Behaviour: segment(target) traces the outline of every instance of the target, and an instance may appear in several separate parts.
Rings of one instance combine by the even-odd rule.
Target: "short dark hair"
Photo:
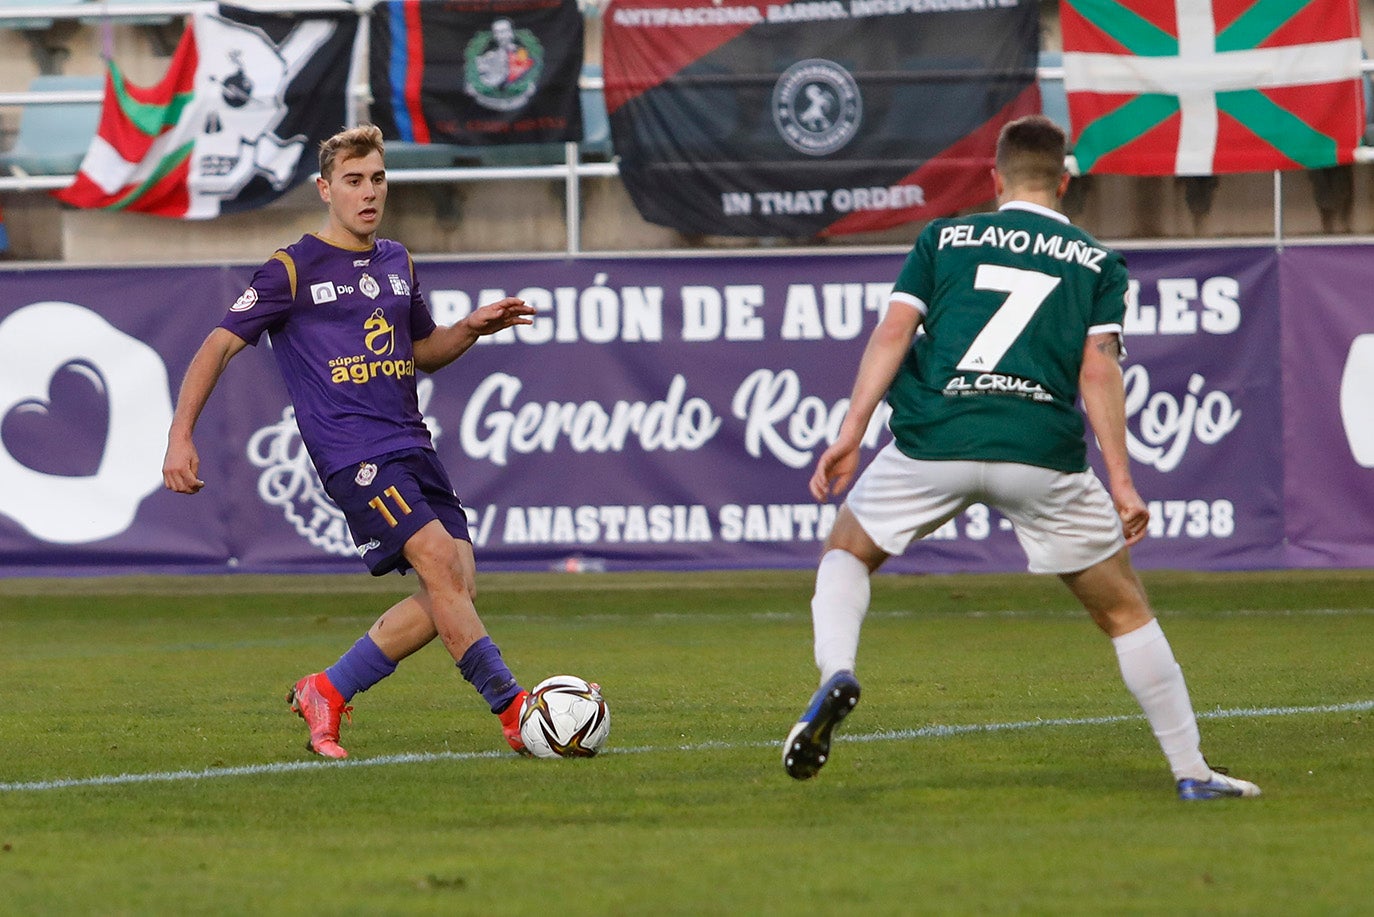
[[[384,156],[384,141],[380,128],[370,124],[364,124],[341,131],[321,143],[319,151],[319,173],[326,182],[331,179],[335,162],[340,159],[361,158],[375,151]]]
[[[1067,141],[1064,131],[1049,118],[1036,113],[1016,119],[1004,125],[999,134],[996,150],[996,167],[1006,184],[1014,187],[1045,191],[1052,191],[1056,189],[1064,171]]]

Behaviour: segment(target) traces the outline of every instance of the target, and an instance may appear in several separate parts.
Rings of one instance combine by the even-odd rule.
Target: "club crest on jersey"
[[[370,299],[376,299],[381,291],[380,287],[377,281],[365,272],[360,278],[358,287],[360,291]]]
[[[233,312],[242,312],[250,309],[258,302],[258,294],[254,287],[249,286],[241,295],[229,309]]]
[[[315,304],[322,304],[337,301],[337,294],[334,284],[330,282],[315,283],[311,285],[310,289],[312,300]]]
[[[374,463],[364,462],[359,465],[355,478],[355,482],[358,486],[363,487],[369,486],[377,476],[378,468]]]

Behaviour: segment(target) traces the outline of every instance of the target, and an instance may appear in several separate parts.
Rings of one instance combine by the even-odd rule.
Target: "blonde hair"
[[[382,132],[376,125],[364,124],[337,133],[320,144],[319,155],[319,174],[326,182],[331,179],[335,162],[341,159],[360,158],[374,152],[384,155],[384,144]]]
[[[1067,142],[1065,132],[1045,115],[1035,114],[1016,119],[1005,125],[999,134],[996,150],[996,167],[1007,186],[1038,191],[1055,191],[1063,174]]]

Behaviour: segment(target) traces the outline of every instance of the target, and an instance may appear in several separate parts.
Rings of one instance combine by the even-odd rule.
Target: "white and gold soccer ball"
[[[593,757],[600,749],[610,732],[610,712],[598,685],[572,675],[556,675],[542,681],[530,691],[520,715],[520,733],[527,750],[536,757]]]

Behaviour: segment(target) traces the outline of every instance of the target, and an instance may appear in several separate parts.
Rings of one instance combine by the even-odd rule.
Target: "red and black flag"
[[[370,35],[371,118],[387,139],[424,143],[448,143],[473,146],[576,141],[582,140],[582,119],[578,86],[583,56],[583,18],[575,0],[454,0],[440,3],[417,0],[385,0],[375,6]]]
[[[685,232],[740,236],[812,236],[871,231],[951,214],[992,199],[991,169],[997,132],[1006,121],[1041,109],[1035,78],[1039,35],[1039,5],[1031,0],[809,0],[771,5],[743,0],[614,0],[604,16],[605,91],[622,179],[644,219]]]

